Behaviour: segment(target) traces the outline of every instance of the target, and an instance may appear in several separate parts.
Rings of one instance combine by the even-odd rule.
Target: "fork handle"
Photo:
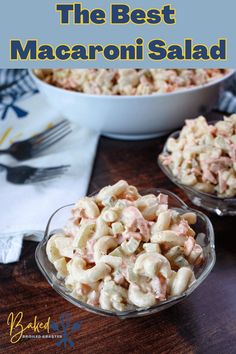
[[[0,163],[0,172],[6,169],[8,169],[8,166],[4,165],[5,164]]]
[[[9,150],[7,149],[3,150],[0,150],[0,154],[9,154]]]

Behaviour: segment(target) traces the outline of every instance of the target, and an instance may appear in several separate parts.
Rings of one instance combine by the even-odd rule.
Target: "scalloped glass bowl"
[[[219,216],[223,216],[227,215],[236,216],[236,198],[221,198],[216,195],[198,191],[192,187],[187,186],[181,183],[179,179],[173,175],[171,171],[168,167],[163,165],[159,156],[163,154],[168,156],[167,140],[162,152],[158,157],[158,162],[159,166],[165,175],[176,185],[183,190],[191,202],[195,205],[204,209],[208,211],[213,212]],[[171,137],[177,139],[181,131],[177,131],[173,133],[167,138]],[[208,123],[214,123],[213,121]]]
[[[167,194],[169,198],[169,207],[177,210],[181,213],[185,213],[187,211],[194,211],[197,215],[197,222],[194,229],[198,235],[197,242],[202,246],[205,259],[203,265],[194,269],[196,280],[189,289],[186,290],[181,296],[173,297],[159,303],[152,307],[145,309],[134,309],[120,312],[118,311],[109,311],[89,305],[76,299],[70,295],[70,291],[65,287],[63,279],[59,279],[57,276],[57,272],[53,265],[48,259],[46,253],[46,245],[49,238],[65,224],[71,215],[71,209],[73,204],[64,206],[55,211],[48,221],[43,240],[38,245],[36,249],[35,256],[37,264],[40,270],[53,289],[68,301],[80,308],[99,315],[118,317],[121,319],[143,316],[153,314],[172,306],[186,298],[204,281],[211,271],[215,263],[215,256],[214,233],[212,225],[207,216],[200,212],[190,208],[178,197],[174,194],[164,189],[150,189],[145,191],[141,194],[155,193],[156,195],[160,193]]]

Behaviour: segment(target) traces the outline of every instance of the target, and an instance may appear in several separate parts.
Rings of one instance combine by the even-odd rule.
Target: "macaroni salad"
[[[167,149],[169,154],[159,156],[162,164],[168,166],[174,176],[178,178],[182,184],[192,187],[200,191],[208,193],[214,193],[220,197],[236,197],[236,116],[235,114],[230,117],[225,117],[223,121],[219,121],[214,125],[208,124],[203,116],[193,120],[187,120],[177,139],[169,138],[167,142]]]
[[[165,93],[172,92],[179,89],[187,88],[208,83],[210,80],[219,78],[226,74],[228,70],[222,69],[136,69],[51,69],[37,69],[33,71],[40,79],[52,85],[62,88],[89,94],[106,95],[147,95],[155,93]]]
[[[148,308],[173,296],[180,296],[195,280],[193,267],[201,264],[204,260],[202,247],[194,241],[196,235],[192,227],[196,222],[196,214],[190,212],[180,213],[173,209],[168,208],[168,196],[161,194],[140,195],[136,188],[122,180],[113,185],[105,187],[95,196],[82,198],[77,202],[72,210],[72,216],[62,232],[53,235],[47,242],[46,250],[48,258],[58,272],[58,276],[63,278],[66,286],[71,292],[72,296],[91,305],[107,310],[120,311],[137,308]]]

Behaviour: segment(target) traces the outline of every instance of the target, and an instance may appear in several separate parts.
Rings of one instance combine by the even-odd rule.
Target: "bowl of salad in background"
[[[124,139],[135,139],[148,138],[164,135],[183,125],[185,119],[194,117],[211,110],[217,102],[220,91],[235,71],[222,69],[102,69],[39,69],[29,71],[39,89],[46,97],[48,101],[60,114],[84,127],[90,128],[99,132],[104,135]]]
[[[183,190],[194,205],[215,213],[220,216],[229,215],[236,216],[236,115],[234,114],[221,120],[209,122],[209,124],[203,116],[190,120],[186,120],[185,124],[181,131],[176,131],[169,136],[162,152],[158,158],[159,167],[170,180]]]

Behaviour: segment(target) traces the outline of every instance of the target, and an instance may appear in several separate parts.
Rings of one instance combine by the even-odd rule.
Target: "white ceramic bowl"
[[[70,91],[47,84],[36,76],[31,69],[30,74],[35,81],[39,89],[46,97],[48,101],[60,114],[84,127],[91,128],[107,136],[125,139],[136,139],[149,138],[164,135],[182,126],[186,118],[192,118],[211,110],[218,100],[219,92],[222,87],[235,71],[231,69],[228,74],[219,79],[213,80],[209,83],[204,85],[191,88],[184,89],[171,93],[147,95],[143,96],[122,96],[100,95],[93,95]]]

